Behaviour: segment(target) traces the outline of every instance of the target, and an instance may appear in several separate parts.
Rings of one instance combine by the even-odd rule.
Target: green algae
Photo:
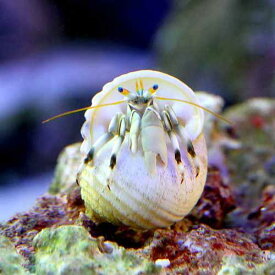
[[[15,248],[9,240],[9,239],[1,235],[0,236],[0,274],[3,275],[10,275],[14,274],[19,275],[24,275],[29,274],[25,269],[23,266],[25,263],[24,258],[20,255],[17,252]]]
[[[263,263],[256,264],[255,262],[249,262],[243,259],[243,257],[237,256],[225,256],[223,259],[223,264],[219,272],[218,271],[218,275],[246,275],[244,274],[251,275],[267,275],[272,274],[272,273],[275,269],[275,263],[274,259],[272,260],[267,261]]]
[[[100,251],[98,244],[98,240],[91,237],[87,231],[83,227],[74,225],[68,226],[61,226],[57,228],[50,228],[42,230],[34,239],[33,243],[36,250],[35,259],[36,274],[43,275],[56,274],[54,275],[63,274],[69,275],[72,274],[90,274],[126,274],[158,274],[159,269],[151,262],[134,254],[130,251],[127,251],[123,248],[111,243],[107,244],[112,252],[110,253],[104,253]]]

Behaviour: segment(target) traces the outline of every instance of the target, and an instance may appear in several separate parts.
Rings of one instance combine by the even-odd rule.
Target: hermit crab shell
[[[194,162],[187,153],[186,146],[180,141],[180,148],[184,170],[184,176],[179,171],[178,167],[169,137],[166,134],[167,154],[167,167],[158,158],[156,172],[153,176],[149,171],[144,162],[144,153],[139,145],[137,153],[132,153],[129,147],[129,133],[127,132],[118,155],[115,169],[110,169],[110,153],[116,141],[116,136],[103,146],[96,155],[92,165],[83,163],[78,175],[78,181],[81,188],[81,194],[86,206],[86,214],[94,220],[100,222],[108,222],[119,225],[124,224],[135,228],[148,229],[160,227],[166,227],[181,219],[191,211],[201,195],[205,183],[207,171],[207,152],[204,137],[202,133],[203,123],[203,113],[201,109],[187,104],[170,101],[156,101],[161,111],[167,103],[172,106],[180,122],[185,124],[187,134],[192,141],[196,154],[200,173],[196,175],[196,168]],[[95,95],[91,102],[93,106],[122,100],[122,96],[116,91],[119,86],[135,91],[135,82],[142,79],[145,89],[157,83],[159,87],[156,95],[160,96],[185,100],[199,104],[193,91],[186,85],[174,77],[156,71],[144,70],[129,73],[118,77],[104,86],[101,92]],[[85,114],[86,120],[81,131],[84,140],[81,147],[82,153],[87,154],[96,139],[105,133],[112,118],[118,112],[126,113],[127,104],[89,110]]]

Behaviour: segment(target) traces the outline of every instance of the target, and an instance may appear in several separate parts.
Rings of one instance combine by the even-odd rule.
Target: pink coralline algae
[[[262,202],[260,206],[256,210],[251,212],[248,216],[248,220],[251,226],[252,230],[256,237],[259,245],[262,249],[269,250],[275,250],[275,224],[274,220],[275,210],[275,186],[270,186],[264,189],[263,194]]]
[[[169,267],[171,270],[181,272],[178,274],[192,274],[200,270],[209,271],[203,274],[215,274],[221,268],[224,256],[225,257],[234,255],[243,257],[246,262],[261,263],[265,261],[264,256],[261,250],[253,241],[252,237],[240,232],[231,229],[215,230],[208,226],[204,225],[194,226],[190,231],[185,233],[171,230],[157,230],[151,243],[150,252],[150,256],[153,260],[166,258],[170,260],[171,263]]]

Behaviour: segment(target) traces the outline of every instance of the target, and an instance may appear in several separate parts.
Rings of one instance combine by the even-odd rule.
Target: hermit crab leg
[[[174,131],[173,126],[169,113],[165,110],[162,113],[162,117],[164,125],[165,128],[168,134],[171,141],[172,146],[174,151],[175,159],[179,168],[181,172],[182,178],[184,178],[184,168],[182,162],[181,156],[179,143],[176,135]]]
[[[114,146],[111,153],[110,165],[109,165],[112,170],[115,167],[116,163],[117,155],[119,151],[125,136],[126,130],[126,120],[125,115],[121,114],[120,114],[119,118],[118,129],[117,134],[118,136],[114,144]]]
[[[164,112],[166,113],[171,123],[172,127],[173,128],[174,128],[176,132],[179,136],[184,145],[185,143],[186,145],[188,154],[191,156],[194,162],[196,170],[196,177],[199,173],[199,166],[198,161],[192,142],[185,133],[185,129],[184,126],[180,125],[177,118],[175,113],[172,107],[166,104]]]
[[[193,160],[195,166],[196,172],[196,177],[197,177],[200,171],[199,162],[197,156],[197,155],[193,146],[193,144],[189,137],[185,134],[185,130],[184,126],[180,125],[179,125],[177,129],[177,132],[179,136],[180,136],[182,141],[186,143],[188,155],[189,154]]]
[[[86,164],[93,161],[95,154],[101,147],[105,144],[113,137],[112,133],[110,133],[108,132],[99,138],[94,144],[87,155],[87,156],[84,161],[85,165]]]
[[[122,115],[122,113],[117,113],[112,119],[110,123],[108,128],[108,132],[98,138],[91,148],[84,161],[85,165],[86,164],[93,161],[95,155],[101,147],[109,141],[118,133],[119,123],[119,119]]]

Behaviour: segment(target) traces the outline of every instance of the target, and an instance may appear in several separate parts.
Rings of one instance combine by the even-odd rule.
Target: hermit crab
[[[180,220],[191,211],[200,197],[206,180],[207,170],[207,149],[202,131],[204,119],[203,110],[211,112],[200,105],[194,92],[186,85],[174,77],[157,71],[147,70],[141,70],[122,75],[105,85],[102,90],[93,97],[91,106],[61,114],[51,119],[75,112],[86,110],[85,116],[86,120],[81,130],[84,140],[80,149],[85,156],[78,174],[77,181],[81,188],[81,195],[85,203],[87,215],[95,221],[100,222],[108,222],[118,225],[122,224],[141,229],[148,229],[168,226]]]

